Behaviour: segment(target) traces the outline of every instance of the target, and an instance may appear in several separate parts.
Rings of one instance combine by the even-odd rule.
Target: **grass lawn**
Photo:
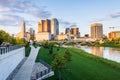
[[[90,55],[85,52],[81,50],[75,49],[69,49],[70,53],[71,51],[72,57],[72,61],[67,64],[66,66],[68,70],[63,71],[61,75],[62,75],[62,80],[120,80],[120,69],[114,68],[108,65],[105,65],[107,64],[99,61],[95,61],[97,60],[88,57],[87,55],[88,55]],[[41,48],[37,57],[36,61],[39,61],[41,59],[50,64],[51,64],[51,62],[53,59],[51,55],[49,54],[47,49]],[[58,53],[63,54],[64,54],[64,53],[66,49],[64,48],[60,48],[60,51]],[[45,79],[48,80],[55,80],[56,75],[54,76],[53,76],[49,78]],[[57,50],[58,49],[54,48],[54,53],[57,53]],[[81,55],[83,54],[87,54],[85,55]],[[92,54],[91,56],[93,56]],[[97,58],[99,58],[98,56]]]
[[[30,53],[31,49],[31,48],[32,47],[29,46],[25,47],[25,56],[28,57]]]

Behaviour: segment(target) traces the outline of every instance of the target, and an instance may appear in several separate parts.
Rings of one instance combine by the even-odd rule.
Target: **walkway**
[[[13,80],[30,80],[33,66],[34,66],[36,57],[38,53],[39,49],[40,48],[34,48],[32,45],[31,47],[31,51],[29,56],[25,63],[24,63],[18,72],[15,76]]]

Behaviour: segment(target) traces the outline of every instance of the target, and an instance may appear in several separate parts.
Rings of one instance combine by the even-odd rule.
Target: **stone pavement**
[[[39,47],[35,48],[32,46],[31,47],[31,51],[29,56],[25,63],[24,63],[18,72],[15,76],[13,80],[30,80],[33,67],[35,63],[35,60],[37,56],[39,49]]]

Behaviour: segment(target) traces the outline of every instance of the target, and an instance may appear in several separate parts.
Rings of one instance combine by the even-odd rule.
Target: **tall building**
[[[47,19],[45,20],[40,20],[42,21],[38,23],[38,33],[45,32],[52,32],[50,31],[51,29],[51,21]]]
[[[120,38],[120,31],[113,31],[109,33],[108,34],[108,39],[110,40],[118,38]]]
[[[59,23],[57,19],[55,18],[51,19],[53,20],[45,19],[47,20],[40,20],[42,21],[38,23],[38,33],[36,35],[36,40],[40,41],[41,40],[49,40],[54,39],[55,36],[59,34]],[[40,38],[44,38],[42,39],[38,39]],[[41,36],[42,37],[40,37],[40,36]]]
[[[103,25],[100,23],[93,23],[95,24],[91,24],[91,38],[98,39],[98,40],[103,38]]]
[[[65,30],[65,34],[71,34],[71,29],[70,28],[66,28]]]
[[[25,25],[25,21],[23,19],[21,27],[21,38],[24,38],[25,37],[26,29]]]
[[[35,36],[35,30],[32,28],[28,28],[28,29],[26,33],[26,39],[27,41],[34,40]]]
[[[51,34],[55,36],[59,34],[59,23],[57,19],[55,18],[54,17],[51,21]]]
[[[51,26],[51,21],[48,19],[47,18],[44,22],[43,27],[43,32],[49,32],[50,34],[51,30],[50,32]]]
[[[25,21],[23,20],[22,19],[21,30],[17,35],[16,37],[21,38],[25,38],[26,36],[26,32]]]
[[[79,28],[71,28],[71,34],[75,35],[75,36],[79,34]]]

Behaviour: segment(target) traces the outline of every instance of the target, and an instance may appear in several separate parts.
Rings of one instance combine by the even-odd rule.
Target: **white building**
[[[37,33],[35,36],[36,39],[34,40],[38,41],[51,40],[51,34],[48,32],[40,32],[42,33]]]
[[[55,18],[54,17],[51,21],[51,33],[54,37],[55,36],[59,34],[59,23],[57,19]]]
[[[23,20],[22,19],[21,30],[17,35],[16,37],[21,38],[25,38],[26,32],[25,21]]]

